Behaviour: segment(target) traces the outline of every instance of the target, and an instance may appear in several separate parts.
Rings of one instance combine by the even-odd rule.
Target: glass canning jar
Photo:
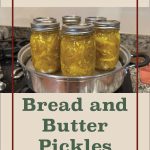
[[[96,44],[96,69],[101,70],[109,71],[114,69],[117,63],[119,58],[120,42],[120,32],[119,34],[120,26],[120,22],[113,20],[108,20],[106,21],[98,21],[94,23],[95,27],[95,31],[94,36]]]
[[[33,21],[35,23],[42,23],[47,22],[52,23],[56,23],[58,21],[54,18],[50,17],[36,17],[38,18],[34,18]]]
[[[86,17],[85,19],[85,23],[88,24],[92,24],[97,21],[106,21],[108,19],[104,17]]]
[[[93,74],[95,70],[96,49],[93,35],[93,27],[89,25],[76,25],[68,26],[64,25],[62,29],[63,37],[62,35],[61,46],[61,68],[63,75],[68,76],[88,76]]]
[[[63,24],[68,25],[76,25],[80,24],[81,20],[81,17],[79,16],[63,16],[62,19]]]
[[[60,69],[60,45],[59,30],[60,26],[59,23],[32,23],[31,26],[32,31],[30,39],[31,51],[33,65],[35,68],[35,70],[40,72],[47,73],[53,73]]]

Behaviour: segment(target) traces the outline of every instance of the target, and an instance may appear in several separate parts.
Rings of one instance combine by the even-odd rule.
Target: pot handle
[[[131,57],[134,58],[138,57],[141,58],[139,57],[144,58],[144,61],[139,63],[138,64],[137,66],[136,63],[132,62],[131,61],[128,67],[130,68],[135,67],[143,67],[149,64],[150,62],[150,57],[148,55],[141,53],[137,55],[136,54],[132,54]]]

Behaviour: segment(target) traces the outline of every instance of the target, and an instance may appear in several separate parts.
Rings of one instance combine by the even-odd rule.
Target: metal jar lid
[[[85,35],[93,33],[93,26],[91,25],[84,24],[81,24],[77,25],[71,25],[73,26],[63,25],[62,28],[62,33],[68,35]]]
[[[60,24],[58,23],[52,23],[48,22],[38,23],[33,22],[32,24],[31,22],[31,30],[34,31],[54,31],[59,29],[60,28]]]
[[[106,21],[108,19],[104,17],[88,17],[86,18],[85,19],[85,23],[90,24],[92,24],[97,21]]]
[[[79,16],[63,16],[62,19],[63,24],[70,25],[76,25],[80,23],[81,21],[81,17]]]
[[[44,22],[56,23],[58,21],[54,18],[50,17],[37,17],[39,18],[35,18],[34,17],[33,22],[39,23]]]
[[[120,22],[115,20],[107,20],[105,21],[98,21],[94,22],[94,24],[95,28],[106,29],[120,29]]]

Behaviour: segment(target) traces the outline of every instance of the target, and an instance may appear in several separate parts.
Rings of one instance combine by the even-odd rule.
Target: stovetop
[[[0,91],[0,93],[11,93],[12,86],[11,77],[11,39],[9,38],[10,39],[0,40],[0,56],[1,68],[4,77],[1,79],[0,80],[1,81],[5,83],[6,83],[6,88],[2,91]],[[15,93],[34,93],[34,91],[33,91],[28,87],[25,76],[20,77],[22,78],[16,79],[14,81],[14,89]],[[126,76],[122,85],[115,93],[131,93],[133,92],[132,88],[132,84],[130,76],[130,73],[129,70]],[[22,46],[27,45],[25,44],[29,43],[29,39],[22,38],[20,39],[15,39],[14,45],[15,45],[14,53],[15,63],[15,69],[18,68],[19,64],[17,62],[17,55]]]
[[[12,61],[12,42],[11,37],[6,39],[1,39],[0,42],[0,93],[11,93],[12,89],[12,78],[11,76],[12,70],[11,66],[12,67],[11,63]],[[16,64],[17,60],[17,55],[22,46],[27,45],[25,44],[29,43],[29,40],[24,38],[19,38],[21,39],[16,38],[14,41],[14,60]],[[1,88],[1,86],[2,84],[6,86],[3,91]],[[17,85],[18,81],[17,81],[15,86]]]

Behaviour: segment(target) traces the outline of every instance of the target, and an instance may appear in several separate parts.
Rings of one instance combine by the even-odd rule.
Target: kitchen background
[[[135,8],[15,8],[15,26],[28,27],[30,26],[30,21],[31,23],[32,19],[38,16],[51,16],[61,19],[61,16],[71,14],[81,15],[83,18],[89,16],[104,16],[111,19],[115,19],[120,21],[121,23],[121,31],[122,33],[126,33],[135,34],[135,30],[136,24],[135,20],[136,12]],[[150,8],[140,8],[139,11],[139,25],[140,31],[139,29],[139,34],[148,35],[150,35],[150,27],[149,29],[150,21]],[[0,8],[0,25],[11,25],[11,8]]]
[[[16,28],[15,29],[15,37],[18,38],[29,38],[30,32],[29,28],[31,22],[33,18],[41,16],[51,16],[58,19],[60,22],[61,20],[61,16],[66,15],[72,15],[72,14],[81,16],[83,19],[88,16],[102,16],[111,19],[119,20],[121,23],[121,30],[122,44],[123,44],[133,53],[135,53],[136,47],[135,48],[136,40],[136,19],[135,21],[136,15],[136,9],[134,8],[15,8],[15,16],[14,20]],[[139,51],[143,53],[145,53],[150,56],[150,8],[140,8],[139,11],[139,35],[140,33],[139,40]],[[11,34],[11,27],[10,29],[11,23],[11,8],[0,8],[0,32],[5,34],[4,35],[0,34],[0,39],[9,37]],[[145,84],[141,83],[141,78],[139,78],[139,92],[150,92],[150,88],[149,84]],[[135,68],[131,68],[130,71],[133,90],[134,93],[135,91],[135,83],[136,85],[135,77],[136,73]],[[150,75],[150,70],[149,72],[149,77]]]

